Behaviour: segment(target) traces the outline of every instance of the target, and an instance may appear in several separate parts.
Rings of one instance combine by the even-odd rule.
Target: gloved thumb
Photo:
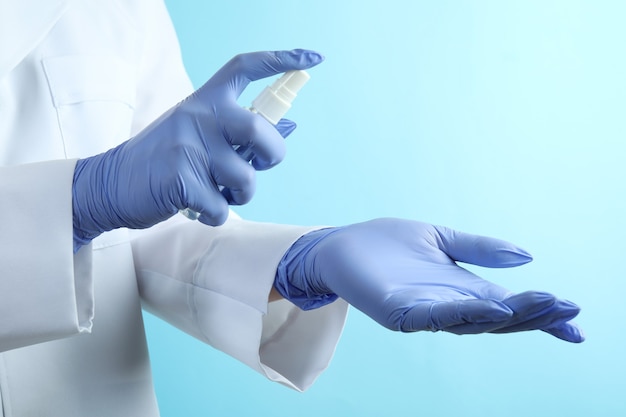
[[[503,240],[461,232],[448,228],[440,226],[434,226],[438,234],[437,242],[439,249],[446,253],[449,257],[455,261],[463,262],[486,267],[499,268],[512,267],[522,265],[532,261],[532,257],[529,253],[513,244]]]

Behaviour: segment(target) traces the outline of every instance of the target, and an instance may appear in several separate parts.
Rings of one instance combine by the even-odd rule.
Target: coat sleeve
[[[135,231],[132,245],[142,303],[145,309],[193,336],[234,357],[271,379],[299,390],[305,390],[329,363],[344,324],[347,306],[342,300],[318,310],[303,312],[287,301],[268,302],[278,262],[294,241],[313,228],[247,222],[232,216],[224,226],[213,228],[178,216],[149,230]],[[137,15],[142,17],[146,34],[140,75],[138,79],[137,100],[133,130],[137,131],[172,105],[192,92],[192,87],[184,68],[174,27],[163,4],[151,1],[152,9]]]
[[[63,160],[0,168],[0,187],[2,194],[0,201],[0,246],[3,252],[0,264],[0,352],[24,346],[62,338],[90,330],[94,311],[93,286],[90,270],[90,250],[81,250],[74,256],[73,251],[71,190],[75,161]]]
[[[268,296],[272,288],[277,266],[286,250],[301,236],[314,228],[252,222],[239,219],[232,215],[225,225],[218,227],[210,227],[179,216],[149,231],[137,234],[132,243],[137,276],[144,308],[191,335],[232,356],[271,379],[298,390],[306,390],[328,365],[343,327],[348,305],[341,300],[316,310],[302,311],[286,300],[268,303]]]

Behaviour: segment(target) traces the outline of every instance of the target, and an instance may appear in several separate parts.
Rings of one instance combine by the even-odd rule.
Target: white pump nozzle
[[[289,109],[298,92],[302,87],[310,78],[309,74],[303,70],[293,70],[285,73],[270,86],[266,87],[252,103],[251,110],[260,114],[271,123],[276,125]]]

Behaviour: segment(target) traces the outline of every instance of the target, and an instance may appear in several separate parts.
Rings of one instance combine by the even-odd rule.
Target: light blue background
[[[302,91],[289,115],[300,126],[288,140],[288,158],[273,170],[259,174],[256,199],[238,211],[249,219],[294,224],[346,224],[386,215],[411,218],[514,241],[534,254],[535,262],[513,270],[471,269],[513,290],[543,289],[577,302],[583,309],[578,320],[589,338],[581,345],[567,344],[540,332],[508,335],[455,336],[447,334],[398,334],[382,329],[353,309],[333,362],[311,390],[302,394],[268,382],[242,365],[153,318],[147,318],[154,373],[163,416],[432,416],[626,416],[626,383],[623,245],[625,226],[624,148],[626,111],[626,1],[339,1],[167,1],[179,34],[186,63],[195,85],[199,86],[234,54],[247,51],[303,47],[322,51],[328,60],[310,72],[312,79]],[[269,81],[251,85],[241,104],[255,96]]]

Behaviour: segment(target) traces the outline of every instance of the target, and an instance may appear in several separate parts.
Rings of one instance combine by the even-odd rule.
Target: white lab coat
[[[146,231],[134,232],[131,243],[128,231],[122,229],[103,234],[73,256],[71,190],[75,159],[99,153],[125,140],[192,90],[183,68],[173,28],[161,0],[19,0],[0,0],[0,299],[0,417],[41,416],[69,417],[104,416],[158,416],[139,304],[192,335],[233,356],[270,378],[300,390],[307,388],[329,362],[342,329],[347,307],[342,300],[315,311],[302,312],[285,301],[267,304],[277,264],[287,248],[310,228],[245,222],[232,216],[223,227],[213,228],[178,217]]]

